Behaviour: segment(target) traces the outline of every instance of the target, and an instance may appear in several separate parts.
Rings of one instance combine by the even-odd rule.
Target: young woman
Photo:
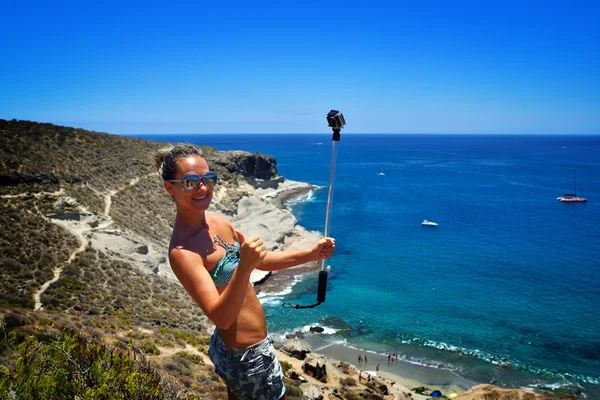
[[[215,366],[216,373],[227,383],[229,399],[281,399],[285,392],[282,371],[273,346],[267,335],[266,323],[263,309],[249,280],[251,271],[256,268],[267,271],[273,271],[331,257],[335,248],[335,240],[331,238],[320,239],[312,248],[296,251],[270,252],[258,235],[247,238],[222,215],[206,213],[212,199],[217,177],[209,168],[200,148],[189,144],[180,144],[158,151],[155,155],[156,166],[164,181],[164,187],[174,200],[177,212],[169,249],[169,258],[172,269],[183,286],[207,316],[216,326],[210,342],[209,355]]]

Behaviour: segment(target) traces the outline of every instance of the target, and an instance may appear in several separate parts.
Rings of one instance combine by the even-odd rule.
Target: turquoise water
[[[330,234],[337,239],[338,250],[329,263],[331,270],[326,303],[312,310],[283,309],[280,304],[284,299],[303,304],[315,302],[316,284],[314,277],[305,278],[287,294],[264,301],[270,332],[281,334],[319,323],[322,318],[337,316],[353,329],[327,335],[326,339],[386,353],[394,351],[413,363],[447,367],[474,381],[520,386],[573,385],[584,389],[589,398],[600,398],[600,214],[600,136],[432,135],[343,135],[339,147]],[[310,230],[323,231],[332,135],[318,135],[228,135],[144,136],[149,140],[188,141],[228,150],[237,149],[271,154],[277,158],[279,173],[289,179],[310,182],[324,188],[289,206],[301,225]],[[578,194],[588,197],[588,203],[562,205],[555,198],[573,190],[573,171],[577,171]],[[439,223],[437,228],[425,228],[420,223],[425,219]]]

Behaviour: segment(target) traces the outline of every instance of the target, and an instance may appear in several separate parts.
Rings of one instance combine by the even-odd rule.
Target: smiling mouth
[[[206,199],[208,195],[206,195],[202,197],[193,198],[193,200],[198,201],[200,201]]]

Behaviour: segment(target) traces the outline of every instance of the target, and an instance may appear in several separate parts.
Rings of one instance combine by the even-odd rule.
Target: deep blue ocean
[[[329,334],[329,339],[385,354],[396,351],[407,361],[450,369],[471,380],[515,386],[580,386],[592,400],[600,397],[600,136],[440,135],[403,135],[343,134],[338,146],[330,236],[337,238],[337,254],[327,262],[331,267],[326,303],[311,310],[283,309],[280,298],[272,298],[264,304],[271,333],[289,332],[318,323],[323,317],[339,317],[353,328],[350,335]],[[223,150],[243,150],[276,156],[278,172],[288,179],[308,182],[323,187],[289,206],[301,225],[310,230],[323,232],[332,144],[330,135],[137,135],[148,140],[197,143]],[[312,276],[297,284],[284,299],[309,305],[315,302],[316,280]],[[575,171],[577,178],[577,194],[588,198],[588,203],[562,204],[555,198],[573,191]],[[440,224],[434,228],[421,226],[424,219]]]

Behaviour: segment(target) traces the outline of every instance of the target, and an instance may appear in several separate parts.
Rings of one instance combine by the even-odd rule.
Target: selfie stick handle
[[[329,124],[332,128],[333,132],[332,141],[332,150],[330,164],[330,169],[327,200],[326,213],[324,232],[324,237],[328,237],[329,233],[331,212],[333,197],[333,191],[335,179],[337,152],[337,146],[340,139],[340,132],[345,124],[344,116],[338,110],[331,110],[327,117]],[[312,308],[319,305],[325,301],[327,285],[327,277],[328,273],[325,269],[326,261],[324,258],[321,262],[321,269],[319,273],[317,296],[317,303],[309,306],[303,306],[284,302],[283,307],[290,308]]]

